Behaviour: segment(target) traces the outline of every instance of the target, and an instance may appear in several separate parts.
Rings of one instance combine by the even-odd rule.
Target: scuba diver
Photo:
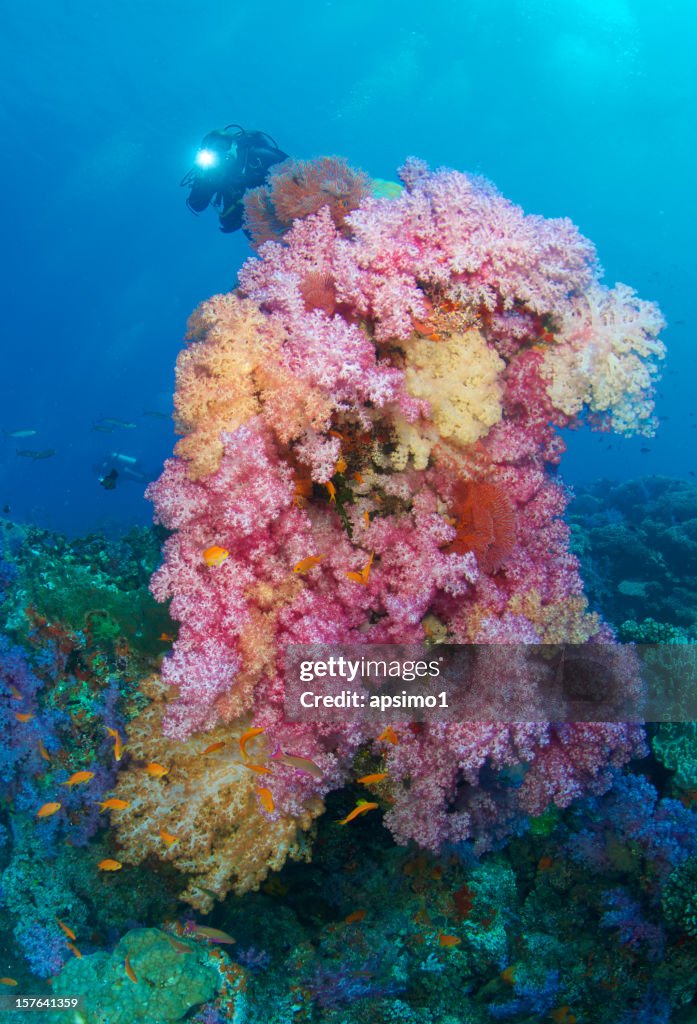
[[[222,231],[226,233],[237,231],[242,225],[243,213],[242,199],[246,190],[263,185],[270,167],[289,158],[268,134],[260,131],[248,131],[235,124],[230,124],[221,129],[216,129],[204,137],[195,159],[195,166],[185,175],[180,185],[192,189],[186,201],[188,208],[198,215],[211,203],[217,210]]]

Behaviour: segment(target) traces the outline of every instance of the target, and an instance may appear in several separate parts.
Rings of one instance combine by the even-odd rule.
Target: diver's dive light
[[[198,167],[205,169],[212,167],[217,163],[219,158],[217,154],[212,150],[204,148],[198,151],[195,158],[195,162]]]

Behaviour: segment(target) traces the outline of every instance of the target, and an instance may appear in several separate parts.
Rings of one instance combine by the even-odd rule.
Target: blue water
[[[563,473],[572,483],[603,474],[620,479],[640,473],[686,474],[697,469],[691,418],[695,279],[694,267],[697,85],[694,56],[697,6],[677,0],[516,0],[382,4],[370,2],[243,5],[203,0],[125,0],[116,4],[39,0],[5,7],[0,35],[3,229],[1,429],[39,431],[29,441],[0,437],[0,507],[8,505],[14,518],[77,534],[95,528],[119,531],[152,518],[139,482],[121,481],[113,492],[99,486],[100,467],[114,451],[135,457],[145,478],[154,476],[173,446],[171,422],[142,413],[170,414],[174,364],[189,313],[200,299],[230,287],[249,249],[243,235],[221,235],[211,210],[197,219],[186,210],[180,182],[204,133],[231,121],[268,131],[294,157],[341,154],[374,176],[391,178],[407,154],[485,175],[529,212],[570,216],[598,247],[608,283],[624,280],[665,310],[669,356],[656,411],[666,419],[655,442],[574,435]],[[106,434],[91,429],[104,416],[138,424]],[[36,462],[16,455],[16,449],[55,449],[55,456]]]

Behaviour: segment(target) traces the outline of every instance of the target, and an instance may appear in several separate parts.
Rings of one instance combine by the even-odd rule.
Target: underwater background
[[[555,764],[542,766],[534,798],[525,789],[538,753],[521,739],[514,757],[490,746],[444,810],[433,795],[441,763],[455,755],[444,732],[331,739],[295,733],[301,772],[282,789],[267,789],[263,773],[275,756],[249,730],[260,723],[271,737],[276,693],[224,709],[213,724],[198,672],[209,679],[240,668],[221,646],[207,650],[199,613],[175,569],[194,553],[232,572],[230,552],[213,536],[197,547],[182,510],[191,507],[189,484],[159,476],[177,438],[172,427],[175,364],[196,306],[218,293],[230,292],[245,260],[255,253],[243,233],[220,233],[213,209],[195,217],[180,186],[202,137],[231,121],[270,133],[298,161],[339,155],[372,178],[394,182],[407,157],[486,178],[527,214],[569,218],[596,247],[606,287],[625,281],[665,317],[666,357],[655,385],[655,436],[592,431],[584,418],[556,423],[568,446],[557,477],[549,465],[548,508],[532,526],[561,513],[589,606],[581,606],[563,541],[553,534],[543,590],[554,574],[554,551],[563,577],[557,596],[568,614],[552,622],[521,597],[498,610],[504,629],[468,635],[447,601],[416,613],[418,574],[400,566],[410,605],[390,611],[403,635],[373,614],[365,621],[376,641],[527,641],[524,617],[545,643],[604,636],[600,616],[620,641],[673,645],[697,640],[697,411],[693,402],[697,8],[677,0],[474,0],[467,3],[272,3],[264,7],[180,1],[7,6],[1,32],[4,250],[0,376],[0,1020],[22,1020],[27,1010],[12,1010],[15,994],[83,998],[79,1007],[43,1019],[87,1024],[640,1024],[697,1021],[697,730],[692,722],[650,724],[641,736],[620,725],[595,745],[591,733],[566,746],[574,749],[573,800],[543,781],[564,774]],[[295,495],[396,547],[408,544],[356,491],[295,476]],[[259,753],[257,789],[216,789],[216,767],[229,747]],[[494,513],[496,542],[471,550],[494,579],[511,553],[502,537],[509,506]],[[260,508],[280,501],[281,483],[230,476],[225,486],[248,489]],[[230,310],[210,307],[192,336],[205,344]],[[274,482],[278,466],[252,431],[245,447]],[[381,586],[379,564],[355,562],[354,587]],[[298,576],[312,581],[311,551],[288,545]],[[122,823],[141,786],[151,801],[132,829]],[[461,520],[452,555],[474,583]],[[264,835],[261,854],[243,861],[239,834]],[[262,308],[270,284],[248,273],[244,288]],[[161,679],[184,690],[184,711],[171,710]],[[479,829],[460,836],[454,822],[466,807]],[[444,541],[425,541],[412,557],[426,564]],[[191,784],[201,798],[200,817],[188,821]],[[350,471],[360,439],[343,433]],[[209,844],[204,856],[186,844],[198,830]],[[537,312],[543,345],[558,328]],[[335,608],[324,591],[306,615]],[[293,834],[278,807],[303,823]],[[380,787],[401,772],[399,794]],[[277,614],[259,590],[257,611]],[[569,508],[553,504],[563,481]],[[277,554],[250,547],[250,562]],[[222,504],[206,510],[209,520],[226,516]],[[333,782],[315,792],[314,771]],[[115,488],[104,487],[106,473],[119,469]],[[337,560],[349,541],[333,536]]]

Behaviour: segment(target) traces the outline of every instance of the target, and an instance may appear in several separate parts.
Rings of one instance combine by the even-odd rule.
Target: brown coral
[[[346,226],[346,216],[371,194],[371,181],[365,173],[351,168],[343,158],[323,157],[312,161],[286,161],[274,168],[269,177],[269,184],[248,194],[244,201],[244,227],[256,247],[270,239],[279,239],[291,226],[294,220],[306,217],[327,206],[335,225],[342,231]]]

